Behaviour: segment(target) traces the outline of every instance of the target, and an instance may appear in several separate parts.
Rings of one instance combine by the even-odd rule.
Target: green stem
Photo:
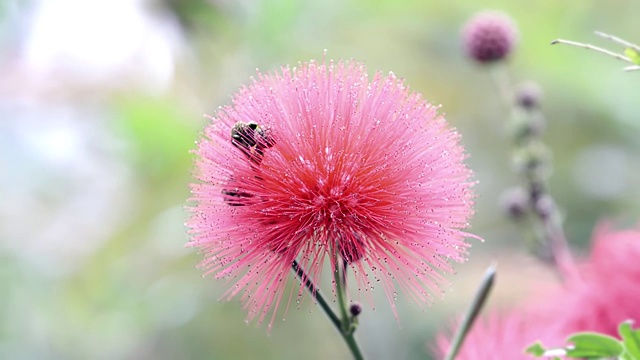
[[[361,360],[365,359],[361,352],[353,334],[353,332],[352,332],[347,335],[343,335],[346,342],[349,348],[350,349],[355,360]]]
[[[333,260],[336,265],[336,269],[334,271],[334,281],[336,285],[336,291],[342,319],[341,324],[341,333],[355,360],[363,360],[364,358],[360,349],[355,339],[354,334],[355,329],[351,326],[352,320],[347,311],[346,294],[346,279],[345,272],[346,266],[341,266],[336,253]]]
[[[510,108],[513,102],[510,82],[509,75],[505,66],[501,64],[495,64],[490,67],[490,71],[491,77],[496,87],[500,97],[503,102],[507,108]]]
[[[487,270],[480,286],[478,289],[470,306],[465,314],[464,318],[457,331],[447,354],[444,360],[453,360],[457,355],[466,337],[484,305],[487,299],[494,282],[496,273],[496,267],[492,264]]]
[[[344,280],[342,274],[344,273],[341,269],[340,264],[334,259],[336,266],[334,273],[334,279],[340,311],[342,321],[341,324],[342,325],[341,329],[343,333],[348,332],[349,328],[349,320],[347,311],[346,307],[345,290],[346,286],[343,286],[343,282]]]
[[[323,310],[340,333],[342,333],[341,325],[341,321],[329,306],[328,304],[322,296],[319,291],[305,273],[303,269],[299,265],[296,260],[293,260],[292,265],[292,269],[296,274],[304,283],[308,290]]]
[[[336,261],[337,267],[334,276],[336,283],[336,288],[342,319],[339,318],[329,306],[320,293],[318,289],[300,266],[295,259],[292,263],[292,269],[305,285],[308,290],[339,332],[345,341],[355,360],[365,360],[354,336],[354,330],[351,326],[351,319],[348,315],[346,307],[345,294],[345,290],[346,286],[343,286],[342,270]]]

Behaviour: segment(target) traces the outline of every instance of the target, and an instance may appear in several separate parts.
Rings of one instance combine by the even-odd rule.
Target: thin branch
[[[638,52],[640,52],[640,46],[622,39],[615,36],[604,33],[599,31],[595,31],[595,34],[609,40],[619,44],[628,48],[632,48]]]
[[[622,61],[633,63],[633,61],[627,57],[623,55],[615,53],[605,49],[589,44],[581,43],[567,40],[559,39],[551,41],[551,45],[558,44],[562,44],[579,47],[587,49],[596,51],[615,58]]]

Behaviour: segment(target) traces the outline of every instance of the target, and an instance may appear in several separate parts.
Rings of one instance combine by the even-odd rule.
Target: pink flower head
[[[533,359],[528,355],[523,351],[533,343],[540,340],[546,345],[564,345],[564,337],[558,335],[560,329],[553,321],[551,314],[528,311],[521,311],[502,314],[492,313],[478,320],[474,325],[471,332],[466,337],[456,359],[467,360],[516,360]],[[451,337],[441,334],[436,340],[434,352],[442,359],[447,352],[451,344]],[[453,329],[458,329],[456,325]]]
[[[624,320],[634,320],[636,325],[640,323],[640,262],[640,229],[633,229],[613,232],[608,224],[601,224],[595,229],[593,237],[591,255],[581,268],[581,276],[569,290],[571,294],[566,300],[566,313],[564,320],[567,332],[586,331],[595,331],[614,336],[618,335],[618,325]]]
[[[569,277],[561,289],[549,289],[529,303],[503,317],[492,315],[476,324],[467,337],[457,358],[463,360],[486,359],[531,359],[523,353],[524,349],[540,339],[547,347],[564,346],[568,336],[577,332],[592,331],[618,337],[618,325],[625,320],[633,320],[636,324],[640,324],[640,266],[638,262],[640,258],[640,230],[611,231],[607,223],[597,227],[593,234],[591,257],[581,264],[579,277]],[[444,354],[448,349],[451,340],[441,335],[436,342],[437,353]]]
[[[369,289],[380,283],[392,302],[397,287],[421,303],[430,301],[429,292],[436,291],[444,281],[442,273],[451,272],[450,260],[463,261],[467,248],[465,228],[472,213],[471,171],[464,165],[465,153],[459,142],[459,136],[437,112],[437,108],[410,91],[393,74],[368,76],[364,65],[353,62],[323,63],[309,62],[292,69],[284,67],[280,73],[261,74],[235,95],[231,105],[221,108],[204,131],[204,137],[197,144],[196,176],[200,182],[192,186],[191,215],[187,223],[192,238],[188,245],[201,249],[205,257],[202,267],[217,278],[226,278],[234,284],[224,297],[239,296],[249,312],[248,321],[257,316],[259,323],[271,312],[271,324],[284,294],[293,260],[297,260],[312,281],[317,284],[326,258],[334,270],[344,261],[353,269],[359,288]],[[299,298],[304,290],[302,285],[297,289]],[[292,297],[291,293],[286,296],[287,307]]]
[[[462,39],[464,50],[469,57],[475,61],[481,63],[490,63],[503,60],[509,56],[516,44],[517,40],[517,28],[511,17],[504,13],[496,11],[483,11],[478,13],[468,20],[462,31]]]

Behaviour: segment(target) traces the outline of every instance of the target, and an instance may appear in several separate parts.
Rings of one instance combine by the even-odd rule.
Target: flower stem
[[[563,228],[559,213],[555,206],[551,209],[549,214],[542,214],[536,209],[538,201],[546,195],[550,200],[554,200],[546,190],[546,184],[536,168],[530,168],[523,172],[525,185],[529,189],[530,201],[530,206],[534,213],[534,231],[539,239],[540,246],[546,247],[542,249],[536,251],[550,251],[552,265],[563,280],[571,278],[579,278]],[[514,91],[506,67],[500,64],[490,67],[490,74],[500,97],[507,107],[511,108],[518,105],[514,102]],[[525,141],[515,141],[516,150],[526,151],[538,140],[537,136],[533,139],[529,138]],[[542,115],[537,108],[528,110],[526,114],[532,118]],[[546,261],[545,254],[536,254],[541,260]],[[535,226],[541,231],[535,231]]]
[[[554,212],[545,218],[546,217],[540,217],[540,221],[544,229],[544,235],[550,247],[553,258],[552,260],[558,274],[562,280],[566,281],[570,279],[579,279],[580,275],[577,269],[573,258],[561,223],[557,209]]]
[[[329,318],[338,331],[342,333],[340,320],[330,307],[311,280],[305,273],[296,260],[293,260],[292,265],[292,269],[296,274],[304,283],[308,290]]]
[[[346,278],[345,274],[346,270],[346,266],[341,266],[336,254],[334,257],[334,263],[336,264],[336,268],[334,271],[334,279],[341,316],[341,333],[355,360],[362,360],[364,358],[355,339],[354,335],[355,329],[352,325],[352,319],[348,314],[346,300]]]
[[[457,330],[453,341],[445,358],[445,360],[453,360],[458,353],[466,337],[479,314],[487,299],[494,282],[496,273],[496,269],[495,265],[491,265],[486,271],[480,286],[477,291],[471,304],[467,310],[462,322]]]
[[[341,329],[344,334],[349,330],[348,315],[346,307],[345,290],[346,286],[343,286],[343,281],[346,283],[342,275],[344,273],[341,269],[340,263],[335,262],[336,266],[334,273],[334,279],[341,317]]]
[[[355,360],[363,360],[364,358],[361,352],[353,334],[353,332],[352,332],[347,335],[343,335],[344,338],[349,348],[350,349]]]
[[[501,64],[495,64],[490,67],[490,74],[499,95],[501,99],[505,106],[509,108],[513,102],[512,95],[510,87],[510,79],[506,67]]]
[[[345,295],[345,290],[346,286],[343,286],[343,280],[342,276],[343,272],[338,264],[334,274],[334,278],[336,283],[336,288],[342,319],[337,316],[322,296],[317,288],[295,259],[292,263],[292,269],[305,285],[311,294],[341,335],[345,341],[355,360],[363,360],[364,358],[354,337],[354,329],[351,325],[351,319],[347,314]]]

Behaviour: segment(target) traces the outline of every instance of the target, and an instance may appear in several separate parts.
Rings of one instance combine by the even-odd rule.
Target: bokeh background
[[[512,16],[520,28],[520,41],[507,69],[513,82],[536,80],[544,90],[543,110],[550,124],[544,139],[553,151],[554,171],[549,188],[564,212],[567,234],[577,255],[587,252],[591,230],[600,219],[608,219],[619,227],[637,225],[640,212],[640,118],[639,73],[622,73],[622,62],[583,49],[548,45],[557,36],[616,48],[592,34],[596,29],[638,42],[638,0],[566,1],[289,0],[1,0],[0,5],[0,359],[349,359],[348,350],[322,313],[309,300],[293,310],[267,334],[266,326],[246,325],[240,303],[217,301],[227,286],[223,282],[204,278],[195,267],[201,256],[183,246],[187,240],[183,225],[192,158],[189,152],[207,120],[203,115],[228,102],[232,93],[259,70],[266,71],[315,58],[349,59],[364,61],[370,70],[392,71],[434,103],[442,104],[447,118],[462,133],[478,183],[477,213],[470,229],[487,241],[473,241],[469,262],[459,265],[443,298],[425,310],[399,297],[397,322],[381,293],[375,310],[365,308],[357,335],[369,359],[426,359],[435,333],[446,330],[469,302],[485,268],[493,261],[499,262],[497,287],[488,306],[505,307],[530,293],[526,286],[541,279],[556,281],[551,271],[527,254],[526,233],[503,217],[497,202],[501,191],[518,182],[509,165],[510,142],[503,127],[508,111],[500,100],[487,71],[463,57],[459,37],[461,25],[478,10],[499,8]]]

